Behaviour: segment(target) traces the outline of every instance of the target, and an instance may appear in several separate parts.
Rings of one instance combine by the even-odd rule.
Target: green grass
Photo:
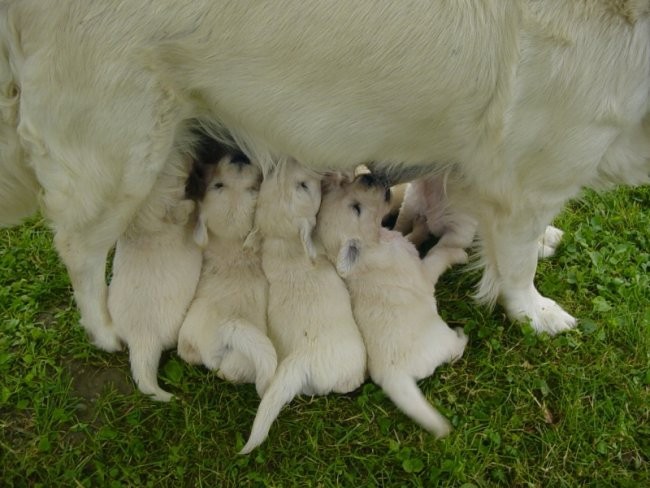
[[[500,308],[490,312],[473,304],[469,297],[478,274],[456,271],[446,274],[438,288],[439,308],[450,324],[464,326],[471,339],[464,357],[454,365],[444,367],[420,384],[429,398],[451,419],[456,430],[447,438],[438,442],[397,411],[378,388],[369,383],[350,395],[296,399],[282,411],[266,442],[248,458],[236,455],[249,431],[258,401],[252,385],[236,386],[222,382],[202,368],[187,366],[173,352],[164,357],[160,374],[163,385],[179,396],[170,404],[156,404],[133,390],[126,353],[108,354],[92,349],[80,328],[67,277],[51,245],[51,236],[39,219],[18,228],[0,231],[0,485],[5,486],[389,486],[525,486],[536,487],[609,486],[650,487],[650,187],[598,195],[590,193],[569,207],[556,222],[568,232],[557,256],[540,264],[537,283],[543,293],[556,299],[581,320],[578,329],[553,338],[534,335],[529,328],[507,323]]]

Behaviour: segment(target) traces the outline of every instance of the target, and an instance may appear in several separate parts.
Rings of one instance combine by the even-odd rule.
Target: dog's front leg
[[[533,282],[536,270],[538,254],[538,238],[540,234],[533,218],[525,212],[519,211],[505,219],[494,216],[479,223],[479,230],[482,240],[482,250],[485,267],[477,295],[482,302],[493,303],[498,299],[511,319],[519,321],[530,320],[532,327],[538,332],[554,334],[576,327],[576,319],[567,313],[554,301],[541,295],[535,287]]]
[[[74,292],[75,299],[81,314],[81,323],[95,345],[109,353],[121,349],[121,344],[113,328],[107,305],[107,286],[105,280],[105,271],[107,255],[113,244],[113,240],[102,242],[90,242],[87,234],[81,235],[75,232],[57,231],[55,235],[55,245],[68,270]]]

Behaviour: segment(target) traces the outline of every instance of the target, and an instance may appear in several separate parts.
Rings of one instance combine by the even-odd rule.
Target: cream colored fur
[[[277,350],[279,362],[276,374],[260,403],[249,438],[241,453],[247,453],[263,442],[282,407],[298,394],[323,395],[331,392],[346,393],[358,388],[364,380],[366,369],[366,353],[362,338],[353,317],[348,291],[332,265],[311,238],[321,197],[320,179],[290,159],[282,164],[262,182],[256,215],[256,223],[262,239],[262,265],[269,282],[268,328],[270,336]]]
[[[351,295],[354,315],[362,333],[368,354],[368,368],[371,377],[404,412],[425,428],[439,437],[447,434],[451,428],[447,420],[431,406],[417,386],[416,381],[432,375],[439,365],[459,358],[465,349],[467,338],[461,329],[451,330],[437,312],[433,283],[427,278],[421,261],[412,243],[399,233],[382,228],[380,224],[390,203],[386,199],[386,187],[358,178],[353,182],[330,183],[324,192],[315,235],[323,242],[328,255],[347,284]]]
[[[157,373],[161,352],[176,345],[179,330],[196,289],[201,267],[201,250],[192,240],[193,223],[190,218],[194,210],[194,202],[184,199],[185,183],[191,162],[190,158],[180,158],[172,161],[155,185],[152,196],[138,214],[134,222],[118,241],[113,262],[113,273],[108,296],[108,305],[116,335],[128,345],[132,372],[139,389],[158,401],[168,401],[173,396],[158,386]]]
[[[457,192],[475,203],[484,271],[477,296],[489,305],[500,299],[512,319],[530,318],[538,330],[557,331],[571,327],[576,321],[553,301],[540,295],[533,285],[537,256],[537,239],[566,202],[583,188],[646,183],[650,180],[650,21],[647,0],[415,0],[407,7],[392,0],[275,1],[243,0],[19,0],[0,3],[0,109],[2,113],[0,176],[10,181],[0,187],[0,223],[9,225],[32,211],[40,190],[44,210],[56,232],[56,247],[68,268],[84,326],[102,349],[111,350],[118,346],[107,310],[103,275],[106,255],[144,202],[188,119],[199,118],[218,136],[226,130],[268,171],[277,159],[291,156],[316,170],[348,169],[367,161],[393,178],[454,169],[462,178]]]
[[[259,169],[251,163],[225,156],[212,168],[205,198],[200,204],[199,217],[194,237],[203,248],[204,262],[197,291],[179,333],[177,353],[187,361],[194,364],[203,364],[210,369],[217,370],[220,377],[233,382],[255,383],[258,393],[262,396],[275,372],[277,361],[275,349],[267,336],[266,316],[268,295],[268,284],[262,270],[259,246],[244,245],[253,228],[255,209],[261,176]]]

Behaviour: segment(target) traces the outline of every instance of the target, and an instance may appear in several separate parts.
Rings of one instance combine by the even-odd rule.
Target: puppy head
[[[293,160],[288,160],[279,163],[272,173],[267,176],[262,183],[257,207],[256,220],[256,226],[264,237],[273,237],[286,238],[297,237],[301,240],[306,252],[311,258],[316,257],[311,235],[316,222],[316,215],[320,206],[321,194],[321,185],[319,176]]]
[[[390,189],[382,182],[370,174],[362,174],[350,182],[343,180],[336,182],[329,181],[323,185],[323,193],[321,206],[318,216],[317,233],[324,246],[329,257],[336,262],[339,273],[344,276],[348,274],[359,258],[364,246],[370,244],[378,242],[382,219],[389,209],[390,201]]]
[[[252,230],[261,177],[260,169],[249,161],[243,154],[237,153],[224,156],[215,164],[208,169],[206,193],[199,206],[199,216],[194,235],[195,241],[202,246],[206,246],[208,239],[208,230],[216,236],[227,238],[244,239]]]

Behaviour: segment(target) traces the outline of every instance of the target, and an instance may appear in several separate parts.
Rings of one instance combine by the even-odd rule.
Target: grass
[[[282,411],[266,442],[249,457],[236,455],[250,429],[258,401],[253,386],[226,384],[202,368],[187,366],[172,351],[163,360],[160,374],[163,385],[179,397],[169,404],[154,403],[132,389],[126,353],[106,354],[91,347],[80,328],[67,277],[51,245],[51,235],[39,219],[0,233],[0,478],[2,486],[428,486],[482,487],[487,486],[571,487],[579,485],[637,487],[650,485],[650,187],[598,195],[591,193],[569,206],[556,223],[568,232],[557,256],[540,264],[537,280],[538,288],[581,319],[578,329],[553,338],[534,335],[529,328],[508,323],[500,309],[490,312],[473,304],[469,297],[478,274],[456,271],[446,274],[438,288],[439,308],[450,325],[462,325],[471,338],[465,355],[456,365],[444,367],[420,384],[429,398],[452,420],[455,430],[447,439],[436,441],[398,411],[371,382],[351,394],[297,399]]]

